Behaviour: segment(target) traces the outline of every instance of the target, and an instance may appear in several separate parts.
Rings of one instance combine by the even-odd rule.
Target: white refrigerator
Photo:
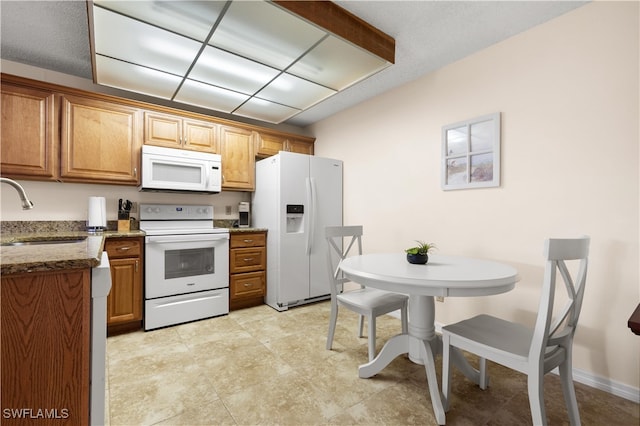
[[[341,226],[343,216],[342,189],[343,161],[287,152],[281,152],[256,163],[256,187],[252,199],[252,227],[268,229],[267,240],[267,280],[266,303],[278,311],[283,311],[293,306],[330,298],[330,292],[327,262],[327,246],[324,234],[325,226]]]

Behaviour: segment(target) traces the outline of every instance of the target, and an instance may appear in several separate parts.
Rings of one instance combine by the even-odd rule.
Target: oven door
[[[148,299],[222,288],[229,286],[229,233],[213,234],[146,236],[146,245],[145,298]]]

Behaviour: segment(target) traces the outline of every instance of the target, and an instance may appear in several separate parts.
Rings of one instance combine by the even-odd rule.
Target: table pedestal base
[[[442,353],[442,345],[441,338],[435,334],[435,313],[434,298],[430,296],[415,296],[411,295],[409,301],[409,315],[408,334],[397,335],[388,340],[374,360],[359,367],[359,378],[366,378],[372,377],[381,371],[398,356],[406,353],[411,361],[424,365],[433,408],[437,422],[441,425],[445,425],[445,413],[435,368],[435,356]],[[466,377],[476,383],[480,383],[480,374],[466,360],[461,351],[456,348],[452,348],[452,361],[463,373]]]

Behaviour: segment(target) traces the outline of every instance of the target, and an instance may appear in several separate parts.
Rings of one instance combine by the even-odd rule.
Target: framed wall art
[[[442,166],[441,181],[443,190],[495,187],[500,186],[500,141],[501,117],[499,112],[443,126],[442,131]]]

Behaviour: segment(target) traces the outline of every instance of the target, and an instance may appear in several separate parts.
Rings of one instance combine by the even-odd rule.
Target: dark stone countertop
[[[99,265],[104,247],[104,238],[145,236],[144,232],[136,230],[126,232],[110,231],[105,231],[101,233],[90,233],[85,230],[78,230],[78,227],[66,222],[60,222],[58,227],[54,222],[33,222],[31,227],[26,223],[10,223],[4,222],[0,239],[0,275],[11,274],[42,272],[65,269],[91,268]],[[37,244],[7,245],[16,242],[38,242]]]

